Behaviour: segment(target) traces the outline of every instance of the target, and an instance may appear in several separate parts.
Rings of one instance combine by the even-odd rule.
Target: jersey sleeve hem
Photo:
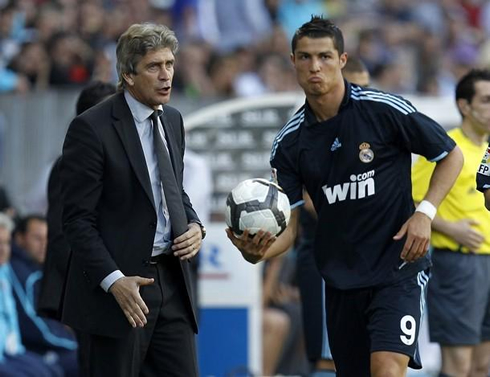
[[[437,162],[445,158],[449,153],[446,151],[443,152],[434,158],[427,161],[433,162]]]
[[[292,210],[304,204],[306,202],[303,200],[301,200],[294,203],[295,204],[290,205],[291,210]]]

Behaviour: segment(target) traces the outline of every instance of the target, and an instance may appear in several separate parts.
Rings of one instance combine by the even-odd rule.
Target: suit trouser
[[[95,335],[89,335],[89,357],[88,363],[91,377],[148,377],[152,376],[165,377],[193,377],[198,375],[197,368],[195,337],[192,325],[190,310],[178,259],[172,256],[165,256],[156,264],[150,264],[144,277],[154,278],[154,284],[140,288],[140,294],[148,307],[147,324],[142,328],[134,328],[124,338],[113,338]]]

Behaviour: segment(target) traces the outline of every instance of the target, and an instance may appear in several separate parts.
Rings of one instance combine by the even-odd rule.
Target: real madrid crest
[[[362,142],[359,146],[360,151],[359,156],[361,162],[365,163],[369,163],[373,161],[374,157],[374,152],[370,148],[370,144],[366,142]]]

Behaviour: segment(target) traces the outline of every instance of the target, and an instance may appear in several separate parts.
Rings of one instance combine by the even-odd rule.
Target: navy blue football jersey
[[[315,243],[315,256],[319,269],[327,284],[339,289],[347,289],[372,286],[391,282],[420,271],[431,265],[427,256],[407,265],[400,258],[405,239],[394,241],[393,237],[414,211],[411,189],[411,152],[416,153],[436,162],[442,159],[455,147],[455,143],[435,121],[418,112],[410,102],[398,96],[346,82],[345,95],[337,115],[319,123],[307,103],[299,109],[287,124],[280,130],[273,143],[271,155],[271,166],[277,169],[278,184],[286,191],[293,208],[303,203],[302,191],[304,186],[312,199],[318,215],[318,227]]]
[[[477,183],[477,189],[483,193],[490,188],[490,144],[489,144],[483,157],[478,170],[476,179]]]

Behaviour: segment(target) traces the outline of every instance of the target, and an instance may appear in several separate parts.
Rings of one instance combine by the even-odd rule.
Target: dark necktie
[[[158,167],[168,210],[171,224],[173,238],[176,238],[188,230],[187,218],[182,201],[182,191],[177,184],[169,153],[164,144],[158,129],[158,111],[154,111],[150,117],[153,125],[153,131],[154,147],[157,158]]]

